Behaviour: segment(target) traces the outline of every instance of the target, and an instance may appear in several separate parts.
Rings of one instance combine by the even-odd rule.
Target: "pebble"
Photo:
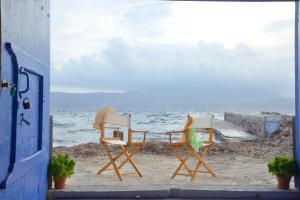
[[[271,137],[254,141],[227,142],[223,142],[218,144],[214,144],[208,153],[208,155],[216,155],[231,154],[251,156],[257,158],[261,158],[267,160],[271,159],[279,154],[281,155],[292,156],[293,149],[292,130],[292,119],[290,116],[282,115],[281,127],[277,134],[276,134]],[[82,144],[71,147],[54,147],[52,151],[54,155],[61,154],[68,154],[74,157],[80,157],[101,156],[105,155],[102,145],[98,143],[89,143],[85,144]],[[140,153],[149,154],[154,154],[173,155],[168,142],[149,141],[144,146]],[[119,150],[115,147],[113,147],[112,151],[116,152]]]

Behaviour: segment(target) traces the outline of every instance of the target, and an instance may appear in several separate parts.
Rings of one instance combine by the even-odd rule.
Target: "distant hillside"
[[[96,110],[102,107],[112,107],[116,109],[129,109],[152,110],[189,110],[212,111],[227,111],[231,110],[236,111],[268,111],[293,112],[294,108],[294,98],[287,98],[272,94],[263,93],[259,92],[255,94],[252,92],[247,91],[217,92],[198,93],[185,91],[167,91],[161,91],[129,92],[124,94],[114,93],[90,93],[86,94],[74,93],[69,93],[51,92],[51,110]]]

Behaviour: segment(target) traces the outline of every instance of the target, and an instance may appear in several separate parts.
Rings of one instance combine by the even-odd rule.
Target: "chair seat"
[[[116,145],[126,145],[127,143],[127,142],[120,140],[106,140],[102,141],[105,142],[109,144]]]

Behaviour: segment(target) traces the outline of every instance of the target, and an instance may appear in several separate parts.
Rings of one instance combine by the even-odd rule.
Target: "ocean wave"
[[[139,121],[141,122],[136,122],[136,124],[147,125],[151,124],[151,122],[147,122]]]
[[[93,129],[79,129],[75,130],[69,130],[66,132],[71,133],[85,132],[97,132],[97,130]]]
[[[167,117],[171,115],[172,114],[166,113],[155,113],[151,114],[148,114],[145,116],[149,118],[150,117]]]
[[[65,123],[53,122],[53,126],[57,128],[67,128],[72,127],[76,125],[75,123]]]

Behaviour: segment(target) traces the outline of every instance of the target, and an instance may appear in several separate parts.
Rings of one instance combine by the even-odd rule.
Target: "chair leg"
[[[202,162],[198,160],[198,162],[194,170],[194,172],[191,179],[193,181],[196,177],[197,173],[200,169]],[[201,157],[203,159],[205,158],[202,156],[198,156]],[[206,151],[205,152],[206,154]]]
[[[113,165],[113,167],[120,181],[121,180],[122,182],[122,179],[119,171],[115,163],[115,160],[114,160],[108,147],[107,144],[104,144],[104,147],[108,155],[112,165]]]
[[[187,158],[188,160],[189,154],[185,161],[184,162],[184,158],[182,158],[179,154],[179,150],[183,148],[178,148],[178,147],[176,148],[172,148],[173,152],[174,152],[176,157],[178,158],[181,163],[183,163],[183,165],[190,175],[191,177],[192,175],[192,171],[191,169],[186,162]],[[171,178],[174,178],[179,171],[176,170],[175,172],[177,171],[176,175],[175,173],[174,173]],[[180,169],[182,167],[181,165]]]
[[[99,175],[100,174],[108,168],[112,163],[111,161],[109,162],[100,169],[97,173]],[[115,161],[123,155],[123,153],[121,153],[112,159],[114,160]]]
[[[190,175],[191,175],[191,171],[186,163],[186,161],[189,157],[188,153],[182,160],[178,154],[178,157],[181,163],[180,164],[173,174],[171,178],[172,179],[176,176],[183,166],[185,166],[185,167]]]
[[[138,147],[133,149],[130,155],[129,155],[131,159],[139,150],[140,150],[142,146],[138,146]],[[121,164],[119,165],[118,169],[121,169],[128,161],[128,159],[124,159],[126,160],[123,160]]]
[[[140,177],[142,177],[142,175],[137,167],[135,163],[129,155],[127,151],[123,145],[121,145],[121,148],[123,152],[127,158],[127,159],[132,165],[135,170]]]
[[[207,171],[215,177],[217,176],[215,174],[210,167],[204,160],[202,157],[201,158],[193,148],[192,150],[193,154],[199,161],[199,163],[200,161],[203,165],[207,170]],[[195,172],[196,174],[196,171]]]
[[[197,173],[200,169],[201,165],[201,163],[199,160],[196,166],[193,174],[191,180],[193,181],[195,178]]]

